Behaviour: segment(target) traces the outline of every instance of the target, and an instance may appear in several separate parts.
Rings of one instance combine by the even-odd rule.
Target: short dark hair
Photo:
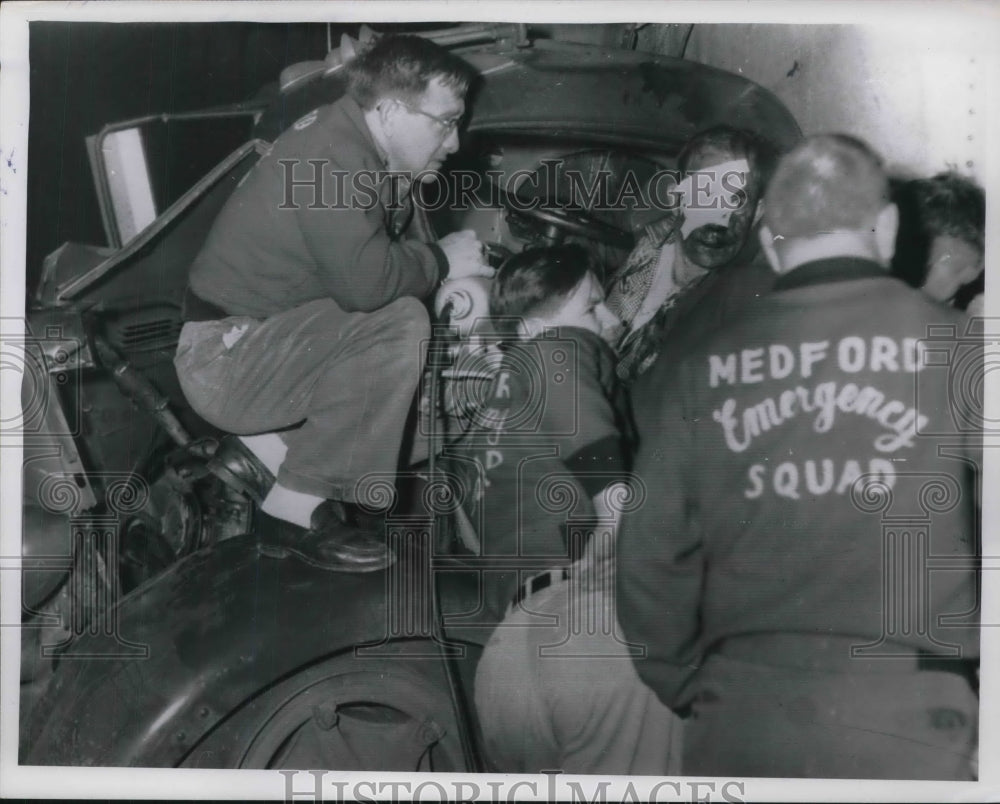
[[[981,253],[985,252],[985,218],[986,206],[984,190],[975,182],[954,172],[944,172],[930,177],[893,182],[893,198],[900,210],[900,225],[893,262],[893,272],[914,287],[922,287],[929,272],[931,247],[938,236],[950,236],[969,244]]]
[[[460,96],[465,94],[476,75],[474,68],[466,61],[426,38],[413,35],[387,35],[380,38],[367,50],[347,64],[348,93],[365,110],[373,108],[379,100],[392,97],[413,103],[424,93],[432,79],[439,78],[443,84]]]
[[[888,181],[882,166],[882,159],[862,140],[843,134],[826,134],[809,137],[780,160],[768,188],[765,198],[764,222],[775,237],[792,238],[808,238],[826,232],[867,228],[890,201]]]
[[[703,149],[712,148],[745,157],[761,191],[765,188],[774,170],[777,157],[776,148],[766,139],[746,129],[739,129],[726,125],[717,125],[701,131],[687,141],[677,156],[677,168],[682,173],[687,173],[692,158]]]
[[[594,267],[589,251],[579,243],[528,249],[510,258],[498,268],[490,293],[490,312],[502,330],[511,331],[517,320],[532,316],[547,315],[556,310]]]

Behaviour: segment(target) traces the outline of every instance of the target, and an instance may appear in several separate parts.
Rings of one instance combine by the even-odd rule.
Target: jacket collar
[[[841,257],[824,259],[805,263],[778,277],[774,285],[774,291],[780,291],[805,286],[860,279],[877,278],[888,278],[890,275],[887,269],[870,260],[853,257]]]
[[[355,127],[359,135],[372,152],[377,154],[380,161],[387,170],[388,164],[387,156],[376,142],[364,117],[364,111],[352,97],[346,95],[333,105],[339,108],[344,117]]]

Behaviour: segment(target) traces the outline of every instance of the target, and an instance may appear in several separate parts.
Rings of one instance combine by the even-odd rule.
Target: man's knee
[[[419,373],[423,364],[430,335],[430,324],[427,310],[416,298],[400,298],[372,313],[360,313],[351,315],[351,325],[343,335],[355,351],[371,351],[392,366],[389,371],[413,368]]]
[[[396,300],[387,306],[386,310],[391,312],[398,325],[400,336],[410,343],[419,344],[425,343],[430,337],[430,321],[427,309],[418,299],[411,297],[404,297]]]

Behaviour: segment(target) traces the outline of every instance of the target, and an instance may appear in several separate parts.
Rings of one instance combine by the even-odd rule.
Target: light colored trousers
[[[574,565],[574,576],[531,595],[507,616],[492,635],[476,672],[475,699],[490,762],[501,772],[530,773],[556,769],[571,774],[670,775],[679,773],[681,722],[638,677],[631,658],[639,648],[628,645],[620,635],[613,602],[613,559],[599,562],[600,571]]]

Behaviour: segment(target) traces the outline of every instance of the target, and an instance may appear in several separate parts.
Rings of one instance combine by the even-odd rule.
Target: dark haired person
[[[638,679],[624,646],[614,635],[612,560],[606,539],[586,535],[613,520],[616,497],[624,493],[632,442],[629,416],[614,370],[615,356],[604,339],[619,323],[605,306],[599,282],[582,246],[532,249],[513,257],[500,268],[491,291],[491,314],[513,335],[480,415],[478,430],[469,434],[458,451],[468,493],[464,508],[480,534],[482,559],[497,566],[482,572],[482,625],[495,629],[478,667],[474,696],[489,758],[496,771],[537,772],[544,769],[583,773],[665,773],[673,716]],[[598,614],[587,628],[574,628],[570,601]]]
[[[633,469],[649,489],[644,506],[623,516],[618,542],[619,616],[626,637],[647,647],[647,656],[635,662],[639,674],[667,706],[686,714],[682,771],[694,775],[968,780],[976,733],[977,699],[972,683],[978,651],[974,472],[981,454],[981,434],[968,427],[978,403],[950,392],[947,377],[922,361],[919,343],[931,325],[964,331],[963,317],[889,275],[898,217],[879,158],[862,142],[839,134],[811,137],[781,160],[767,192],[761,243],[778,277],[773,292],[701,345],[636,415],[642,438]]]
[[[421,373],[430,320],[422,302],[443,278],[492,273],[482,262],[479,243],[471,232],[458,232],[436,241],[424,213],[412,199],[413,181],[427,181],[458,146],[458,126],[465,112],[464,96],[475,74],[465,61],[427,40],[413,36],[386,36],[348,65],[348,93],[333,104],[312,111],[284,132],[227,201],[192,267],[183,328],[175,361],[182,389],[195,411],[221,429],[244,436],[280,430],[283,443],[271,464],[278,478],[262,500],[265,514],[300,530],[353,519],[359,480],[372,473],[384,476],[396,472],[407,417]]]
[[[913,179],[897,185],[894,199],[900,210],[900,227],[892,271],[909,284],[920,289],[938,302],[953,304],[960,289],[976,280],[983,273],[985,246],[985,193],[975,182],[956,173],[946,172],[927,178]]]
[[[568,475],[585,514],[592,512],[592,499],[604,490],[608,477],[616,478],[627,470],[629,414],[613,372],[613,352],[601,335],[618,324],[604,303],[604,297],[585,248],[574,246],[529,249],[507,260],[500,268],[490,290],[490,312],[499,331],[510,336],[503,344],[503,358],[460,449],[467,468],[475,468],[466,501],[472,523],[486,527],[481,536],[484,554],[548,556],[564,562],[568,550],[560,528],[566,513],[547,513],[536,497],[537,482],[555,470]],[[519,585],[516,571],[488,575],[484,610],[494,624],[502,618]],[[607,471],[605,477],[594,477],[592,471],[596,465]]]
[[[769,289],[775,279],[758,247],[756,233],[763,209],[760,202],[775,156],[770,145],[748,131],[720,125],[698,133],[683,146],[676,163],[684,179],[678,189],[680,207],[645,227],[633,252],[608,285],[608,304],[626,327],[617,345],[620,377],[631,384],[643,375],[662,350],[669,353],[661,366],[681,358],[688,349]]]

